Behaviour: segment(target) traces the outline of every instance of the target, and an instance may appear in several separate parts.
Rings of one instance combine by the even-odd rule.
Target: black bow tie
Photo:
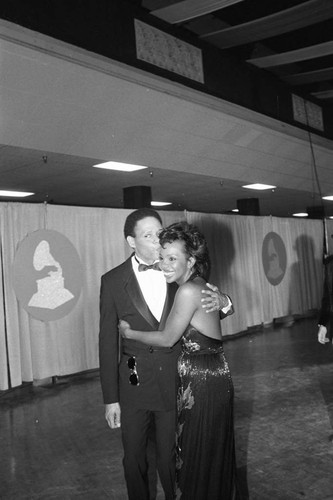
[[[139,264],[138,268],[139,272],[145,271],[150,269],[158,271],[162,271],[161,270],[159,266],[159,262],[155,262],[154,264],[150,265],[142,264],[144,263],[139,263]]]
[[[143,264],[145,263],[140,263],[136,256],[135,255],[135,260],[136,260],[138,264],[138,268],[139,272],[145,271],[150,269],[154,270],[161,271],[160,267],[159,266],[159,262],[155,262],[155,263],[151,265]]]

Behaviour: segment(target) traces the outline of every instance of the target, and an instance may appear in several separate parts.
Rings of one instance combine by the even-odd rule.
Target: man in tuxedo
[[[177,288],[176,283],[168,284],[158,266],[159,252],[160,248],[158,234],[162,227],[162,222],[158,213],[150,208],[142,208],[133,212],[127,217],[124,228],[124,235],[133,252],[130,258],[117,267],[102,276],[100,296],[100,330],[99,339],[100,373],[106,420],[111,428],[121,427],[124,456],[123,462],[129,500],[149,500],[149,493],[146,456],[148,435],[151,425],[154,424],[157,462],[157,467],[166,500],[175,499],[175,441],[176,415],[177,362],[180,352],[180,344],[167,348],[148,347],[139,342],[127,339],[119,339],[118,324],[120,319],[127,321],[137,330],[145,331],[162,330],[171,308]],[[209,309],[223,307],[232,308],[230,298],[213,291],[205,305]]]

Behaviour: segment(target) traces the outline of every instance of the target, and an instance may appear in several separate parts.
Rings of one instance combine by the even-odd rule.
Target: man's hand
[[[218,288],[214,285],[207,283],[207,287],[211,290],[202,290],[202,293],[207,296],[201,300],[203,309],[204,307],[207,313],[215,311],[220,310],[225,314],[228,314],[233,308],[232,303],[228,295],[221,293]]]
[[[118,402],[116,403],[106,404],[105,407],[105,417],[108,424],[111,429],[120,428],[121,426],[121,418],[120,420],[121,413],[120,406]]]
[[[324,325],[319,325],[318,336],[318,342],[322,344],[329,342],[329,340],[327,337],[326,339],[327,329]]]

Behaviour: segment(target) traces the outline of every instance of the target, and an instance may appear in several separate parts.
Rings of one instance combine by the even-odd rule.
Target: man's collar
[[[150,270],[161,271],[161,269],[159,265],[159,261],[155,261],[153,264],[149,265],[146,264],[142,262],[141,263],[135,254],[134,258],[138,264],[138,271],[140,272]]]

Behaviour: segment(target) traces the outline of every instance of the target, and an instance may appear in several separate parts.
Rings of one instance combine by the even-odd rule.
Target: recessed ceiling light
[[[151,201],[151,206],[163,206],[170,205],[173,203],[169,202],[155,201]]]
[[[242,186],[244,188],[256,190],[260,190],[275,189],[276,187],[276,186],[264,184],[258,183],[253,183],[255,184],[251,184]]]
[[[148,168],[149,167],[132,164],[123,163],[119,162],[109,161],[99,164],[93,165],[93,167],[120,171],[131,172],[139,170]]]
[[[304,213],[300,212],[302,213],[294,213],[293,216],[296,217],[307,217],[308,215],[308,213]]]
[[[331,196],[325,196],[321,198],[325,200],[333,201],[333,195],[329,195]]]
[[[0,190],[0,196],[9,197],[26,197],[32,195],[36,193],[28,192],[14,191],[4,190]]]

